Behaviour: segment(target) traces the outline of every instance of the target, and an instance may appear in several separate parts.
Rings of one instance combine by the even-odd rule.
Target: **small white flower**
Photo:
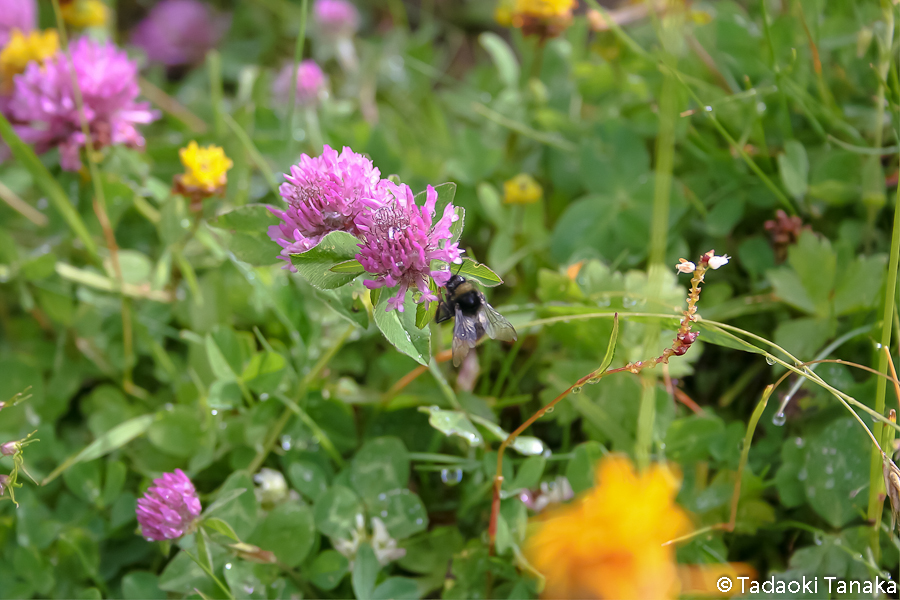
[[[404,557],[406,552],[404,548],[397,548],[397,541],[390,536],[384,523],[378,517],[373,517],[371,521],[373,533],[371,540],[373,549],[380,564],[384,566],[393,561]]]
[[[370,520],[372,532],[370,536],[367,531],[364,516],[360,513],[356,514],[356,530],[350,530],[351,539],[332,538],[332,544],[335,549],[349,559],[351,566],[355,560],[360,544],[364,542],[370,543],[377,559],[382,566],[405,556],[405,548],[397,548],[397,540],[391,537],[383,521],[375,516]]]
[[[714,256],[708,260],[709,267],[715,270],[723,266],[729,262],[730,257],[726,255],[721,256]]]
[[[288,495],[288,487],[285,479],[282,473],[276,470],[268,468],[262,468],[254,477],[254,481],[258,486],[255,491],[258,500],[261,504],[272,505],[279,503],[286,499]]]
[[[682,258],[679,263],[675,267],[678,272],[683,273],[691,273],[695,271],[696,267],[694,263]]]

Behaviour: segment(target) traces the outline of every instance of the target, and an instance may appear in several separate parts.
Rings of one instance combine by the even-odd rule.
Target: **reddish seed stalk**
[[[684,311],[680,325],[671,347],[665,349],[660,356],[648,360],[629,363],[622,367],[607,370],[599,374],[592,372],[584,376],[524,422],[503,441],[498,450],[496,476],[495,476],[490,518],[488,530],[491,554],[494,550],[500,509],[501,489],[503,481],[502,466],[505,449],[523,432],[575,389],[579,389],[588,383],[597,383],[601,378],[620,372],[640,373],[644,368],[652,368],[659,364],[667,363],[672,356],[683,356],[700,334],[691,331],[693,324],[696,320],[697,304],[701,290],[700,284],[704,282],[704,275],[709,267],[709,260],[715,255],[712,250],[702,256],[693,273],[687,307]]]

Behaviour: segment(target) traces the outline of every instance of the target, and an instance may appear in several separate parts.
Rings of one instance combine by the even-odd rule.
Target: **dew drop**
[[[462,478],[463,473],[461,469],[443,469],[441,472],[441,479],[444,484],[448,486],[454,486],[460,483]]]
[[[835,485],[835,480],[832,478],[828,478],[823,486],[827,489],[833,489]]]
[[[833,470],[833,466],[829,464],[825,466],[825,473],[830,475],[833,474],[834,468]]]
[[[803,481],[807,479],[808,475],[807,469],[804,467],[799,471],[797,476],[799,481]]]
[[[552,406],[545,409],[544,413],[547,414],[551,413],[554,411],[555,407]],[[574,390],[573,391],[574,393]]]
[[[800,448],[804,447],[805,443],[805,441],[800,437],[796,437],[795,440],[795,445],[799,448]]]
[[[775,414],[772,419],[772,423],[777,426],[783,426],[786,422],[786,415],[782,412],[778,412],[780,413]]]
[[[576,394],[581,393],[582,389],[582,386],[576,386],[572,388],[571,392],[572,394]]]
[[[231,563],[227,563],[225,566],[225,569],[228,570],[232,569],[232,565]]]
[[[776,362],[775,358],[769,355],[767,355],[766,358],[766,362],[771,366],[775,365],[777,363]]]
[[[212,409],[211,412],[212,416],[216,416],[218,413],[219,412],[215,409]]]

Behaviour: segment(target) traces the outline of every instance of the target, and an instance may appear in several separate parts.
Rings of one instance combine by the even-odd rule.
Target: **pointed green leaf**
[[[352,260],[359,251],[359,241],[351,234],[341,231],[333,231],[325,236],[318,245],[306,252],[292,255],[292,263],[303,276],[315,287],[319,289],[333,289],[348,283],[357,277],[359,273],[349,273],[333,272],[332,268],[339,264]]]
[[[416,325],[416,306],[410,292],[406,295],[403,313],[396,310],[387,311],[388,301],[396,292],[396,287],[389,290],[383,290],[373,311],[374,321],[387,340],[401,352],[409,356],[421,364],[427,366],[431,357],[430,342],[430,328],[419,329]]]

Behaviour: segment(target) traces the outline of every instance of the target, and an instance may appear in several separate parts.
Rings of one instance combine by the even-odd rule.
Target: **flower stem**
[[[289,88],[289,100],[287,117],[286,140],[287,151],[289,159],[293,162],[294,130],[294,118],[296,110],[297,81],[299,66],[302,59],[305,42],[307,21],[308,5],[308,0],[302,0],[299,28],[298,34],[296,40],[293,60],[292,79],[292,83]]]
[[[681,356],[689,349],[698,334],[691,332],[692,324],[697,320],[696,307],[707,266],[707,260],[713,256],[712,250],[702,258],[693,275],[691,282],[691,290],[688,297],[688,306],[682,313],[681,323],[672,345],[664,350],[660,356],[644,361],[630,362],[620,368],[602,370],[613,359],[611,354],[599,368],[582,377],[545,406],[536,412],[509,435],[498,447],[497,468],[494,480],[492,504],[488,530],[491,553],[494,549],[499,516],[501,487],[503,482],[502,469],[504,451],[517,437],[558,403],[575,390],[579,390],[586,384],[596,384],[605,376],[623,372],[638,374],[644,369],[667,363],[672,356]],[[614,344],[616,339],[612,339],[609,343]]]
[[[310,371],[302,380],[298,388],[298,399],[305,399],[309,386],[315,378],[317,378],[351,335],[356,326],[350,325],[322,356]],[[247,469],[251,474],[256,472],[262,465],[289,421],[291,416],[294,412],[290,406],[286,406],[284,411],[270,431],[262,449],[256,456]]]
[[[83,97],[68,41],[65,25],[60,6],[59,0],[52,1],[60,41],[67,60],[72,82],[74,99],[78,111],[81,128],[85,141],[86,155],[95,196],[93,206],[94,210],[102,229],[110,255],[113,272],[121,290],[124,286],[124,280],[119,259],[118,247],[108,214],[104,188],[100,176],[92,135],[84,106]],[[121,291],[121,312],[123,335],[124,367],[123,372],[123,389],[129,393],[141,392],[132,383],[132,371],[134,364],[133,338],[130,303]]]
[[[900,187],[898,187],[894,215],[890,256],[884,298],[882,329],[880,341],[881,347],[887,349],[891,347],[892,326],[895,307],[895,296],[900,258]],[[880,548],[879,539],[884,500],[884,488],[881,451],[873,447],[871,455],[869,497],[867,516],[873,527],[871,534],[870,544],[876,559],[880,556]],[[880,377],[876,383],[875,412],[882,416],[885,410],[886,380]],[[877,370],[881,373],[886,373],[888,368],[888,356],[880,351]],[[883,424],[877,421],[874,425],[874,435],[879,440],[883,438]]]

